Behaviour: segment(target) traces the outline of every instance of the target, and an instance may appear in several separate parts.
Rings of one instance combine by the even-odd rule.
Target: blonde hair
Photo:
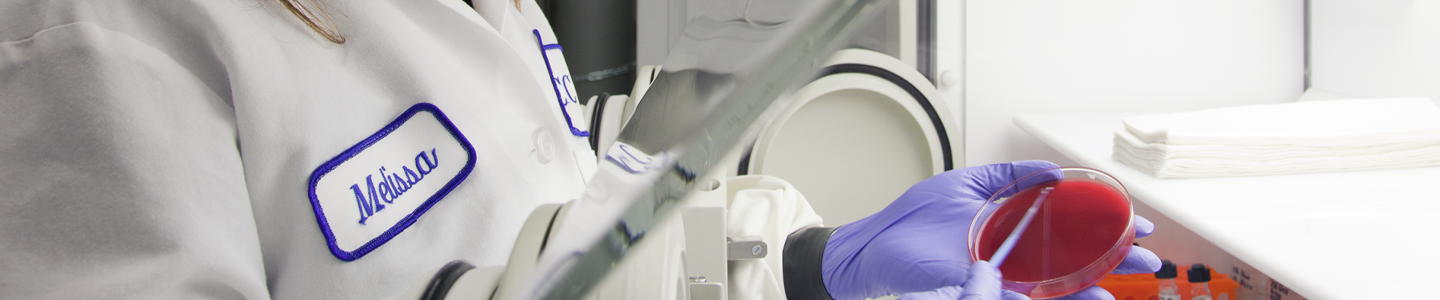
[[[325,11],[322,5],[314,0],[277,0],[293,14],[312,30],[334,44],[344,44],[346,39],[334,22]],[[520,0],[513,0],[514,6],[519,10],[521,6]]]
[[[337,44],[344,44],[346,39],[321,5],[317,2],[313,0],[277,0],[295,16],[315,32],[331,42]]]

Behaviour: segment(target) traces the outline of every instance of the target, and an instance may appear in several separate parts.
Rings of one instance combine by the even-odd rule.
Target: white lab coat
[[[0,3],[0,189],[6,194],[0,202],[0,298],[128,298],[373,299],[397,294],[448,261],[463,260],[479,266],[504,264],[525,216],[537,205],[576,199],[596,161],[585,139],[571,135],[558,104],[532,31],[555,40],[535,3],[526,0],[518,11],[509,0],[483,0],[472,10],[458,0],[325,1],[329,14],[349,41],[341,46],[324,41],[277,3],[264,0],[198,0],[22,1]],[[316,168],[380,131],[415,103],[434,103],[475,148],[474,171],[405,229],[358,259],[343,261],[328,249],[308,188]],[[784,235],[769,241],[778,257]],[[814,222],[787,222],[785,227],[818,225]]]

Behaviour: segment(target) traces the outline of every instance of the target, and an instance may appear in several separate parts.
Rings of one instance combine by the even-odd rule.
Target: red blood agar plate
[[[1054,298],[1078,292],[1092,285],[1114,270],[1129,252],[1134,239],[1133,208],[1126,189],[1114,177],[1098,170],[1081,167],[1065,167],[1045,170],[1021,177],[1000,190],[1013,191],[1023,182],[1034,185],[1007,197],[999,197],[1008,193],[998,193],[987,202],[972,221],[969,239],[971,260],[989,260],[1030,208],[1043,189],[1053,187],[1028,227],[1000,267],[1003,287],[1036,299]],[[1053,180],[1056,174],[1064,174],[1059,180]]]

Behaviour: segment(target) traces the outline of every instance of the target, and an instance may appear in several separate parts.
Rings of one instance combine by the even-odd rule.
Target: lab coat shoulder
[[[238,10],[275,11],[275,6],[266,2],[257,2],[251,7],[242,6],[230,1],[154,1],[132,0],[97,1],[49,1],[17,0],[0,3],[0,43],[24,44],[49,33],[67,32],[80,28],[92,28],[113,36],[123,36],[133,42],[125,46],[143,47],[162,54],[153,58],[168,60],[194,76],[224,100],[230,101],[229,83],[225,74],[229,63],[223,58],[236,36],[222,35],[221,24],[245,23],[234,27],[254,27],[257,34],[267,27],[253,25],[257,20],[242,18],[230,12]],[[85,43],[96,48],[106,48],[111,44],[97,44],[106,40],[91,39],[68,41],[77,44]],[[131,48],[117,48],[105,50],[122,51]]]
[[[789,234],[804,228],[823,225],[823,220],[813,209],[806,198],[791,184],[777,177],[762,175],[752,175],[730,178],[727,182],[728,204],[727,236],[734,238],[759,238],[769,246],[770,252],[764,259],[733,261],[730,265],[730,278],[729,294],[738,299],[785,299],[783,273],[783,254],[784,244]]]
[[[0,187],[8,194],[0,204],[0,267],[0,298],[268,298],[264,272],[237,147],[234,114],[226,99],[183,61],[145,37],[128,33],[132,28],[101,20],[59,17],[38,25],[25,18],[3,21],[34,32],[8,31],[0,45],[0,156]]]
[[[398,293],[404,284],[451,260],[461,259],[485,266],[504,261],[523,215],[539,203],[569,200],[583,183],[565,145],[551,149],[537,146],[564,132],[554,102],[543,99],[546,86],[529,77],[544,64],[523,60],[496,35],[435,1],[335,3],[328,9],[349,41],[344,45],[329,44],[272,1],[22,1],[0,6],[0,148],[0,189],[9,193],[0,206],[0,283],[0,298],[303,298],[373,298]],[[452,191],[451,201],[445,201],[369,256],[349,263],[330,256],[304,188],[313,169],[372,134],[417,102],[434,103],[469,139],[480,158],[473,175]]]

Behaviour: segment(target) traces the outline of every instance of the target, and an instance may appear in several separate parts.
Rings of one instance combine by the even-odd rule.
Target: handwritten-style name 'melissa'
[[[387,204],[393,204],[395,200],[415,186],[439,166],[436,149],[432,148],[428,153],[422,151],[414,157],[413,169],[409,166],[401,166],[399,170],[388,170],[382,165],[378,170],[381,180],[377,182],[373,179],[374,175],[367,175],[365,179],[366,189],[362,189],[359,184],[354,184],[350,187],[356,198],[360,224],[365,224],[368,218],[385,209]]]

